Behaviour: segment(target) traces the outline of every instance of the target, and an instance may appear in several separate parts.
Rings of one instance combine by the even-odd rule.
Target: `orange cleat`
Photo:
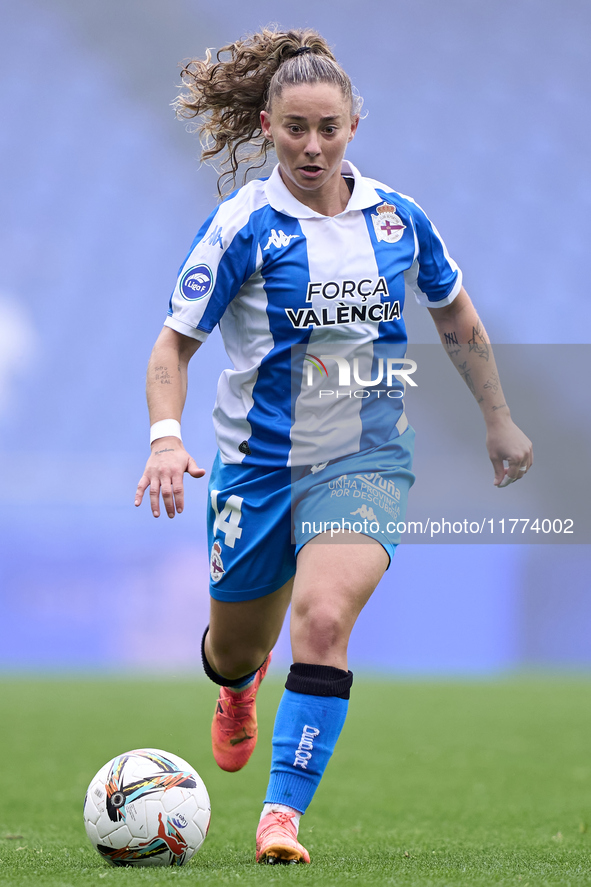
[[[310,857],[308,852],[297,840],[297,828],[290,813],[283,812],[271,812],[262,818],[257,829],[256,840],[256,859],[257,863],[278,864],[285,864],[310,863]]]
[[[214,757],[220,768],[228,772],[235,772],[243,768],[250,758],[255,748],[257,737],[256,695],[260,685],[267,672],[271,659],[271,652],[258,671],[252,684],[239,692],[227,687],[221,687],[212,724],[212,748]]]

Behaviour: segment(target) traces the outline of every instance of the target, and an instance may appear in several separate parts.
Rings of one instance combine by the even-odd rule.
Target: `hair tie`
[[[305,54],[313,52],[312,48],[309,46],[305,45],[298,48],[294,53],[293,57],[299,56]]]

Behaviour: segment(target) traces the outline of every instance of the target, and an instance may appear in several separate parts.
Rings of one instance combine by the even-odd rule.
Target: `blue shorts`
[[[400,537],[396,526],[405,519],[408,492],[415,479],[411,469],[414,449],[414,429],[409,425],[402,435],[380,446],[318,465],[265,471],[258,467],[222,463],[218,453],[213,466],[209,485],[208,540],[210,555],[210,595],[220,601],[241,601],[262,597],[277,590],[295,574],[297,555],[302,546],[320,533],[352,542],[351,532],[373,537],[383,545],[391,560]]]

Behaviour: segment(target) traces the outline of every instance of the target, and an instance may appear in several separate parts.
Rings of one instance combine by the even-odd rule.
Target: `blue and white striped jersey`
[[[296,200],[283,183],[277,166],[269,178],[252,181],[226,199],[208,218],[195,239],[172,294],[166,325],[182,334],[203,341],[218,323],[233,369],[221,373],[213,418],[222,461],[276,467],[321,463],[379,445],[398,436],[408,427],[401,396],[390,397],[384,385],[372,385],[391,358],[404,358],[407,340],[402,313],[406,289],[412,291],[420,304],[433,307],[450,304],[461,288],[461,273],[448,254],[441,237],[421,208],[411,199],[374,180],[365,178],[346,160],[342,172],[354,185],[346,210],[333,217],[323,216]],[[347,369],[353,380],[348,389],[343,384]],[[390,378],[391,387],[403,387],[395,377]]]

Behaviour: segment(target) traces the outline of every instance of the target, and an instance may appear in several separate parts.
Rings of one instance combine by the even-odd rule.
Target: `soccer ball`
[[[184,864],[199,849],[207,834],[211,815],[209,798],[205,785],[195,770],[180,757],[157,749],[138,749],[119,755],[102,767],[91,782],[84,802],[84,822],[88,837],[101,856],[116,866],[178,866]]]

